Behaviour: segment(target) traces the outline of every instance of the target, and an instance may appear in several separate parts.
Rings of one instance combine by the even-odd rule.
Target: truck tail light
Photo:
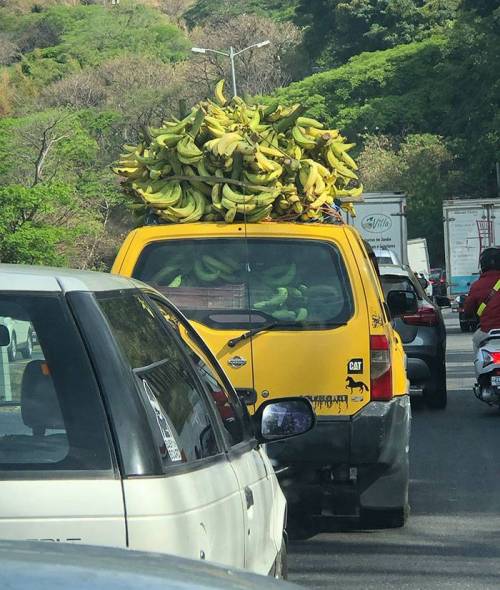
[[[371,379],[371,399],[374,401],[387,401],[393,398],[392,383],[392,373],[390,347],[388,338],[383,335],[370,335],[370,342]]]
[[[439,321],[438,315],[434,307],[421,306],[415,313],[403,315],[402,318],[403,322],[409,325],[424,326],[432,327],[438,325]]]

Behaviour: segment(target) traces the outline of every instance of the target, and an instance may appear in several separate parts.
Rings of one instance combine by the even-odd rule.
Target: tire
[[[28,338],[26,346],[21,350],[22,356],[25,359],[30,359],[32,358],[33,350],[32,335],[31,330],[28,334]]]
[[[270,573],[274,578],[284,580],[288,579],[288,565],[287,546],[285,538],[283,536],[281,547],[274,562],[273,567]]]
[[[12,332],[10,345],[9,346],[7,350],[8,355],[8,359],[10,362],[14,362],[16,360],[17,356],[17,340],[16,333]]]
[[[287,529],[290,539],[295,540],[306,540],[311,538],[319,532],[319,528],[316,520],[310,515],[298,517],[289,515],[288,520]]]
[[[424,387],[423,396],[428,407],[434,409],[445,409],[447,404],[446,370],[443,365],[437,378],[433,381]]]
[[[462,332],[468,332],[470,331],[470,327],[469,323],[461,321],[460,322],[460,328]]]
[[[383,529],[400,528],[404,526],[409,516],[409,506],[407,505],[403,507],[390,509],[361,509],[360,519],[361,525],[366,528],[375,529]]]

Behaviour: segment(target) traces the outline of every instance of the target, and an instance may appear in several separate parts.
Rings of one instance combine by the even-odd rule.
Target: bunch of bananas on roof
[[[224,80],[215,87],[215,100],[203,100],[182,120],[164,121],[160,128],[149,128],[149,138],[138,145],[124,146],[124,152],[112,171],[124,178],[123,187],[137,198],[136,209],[150,209],[164,222],[181,223],[204,221],[239,222],[257,222],[262,220],[321,221],[338,214],[339,206],[354,214],[352,202],[360,198],[363,190],[356,173],[357,165],[348,152],[356,145],[348,142],[338,129],[325,129],[321,122],[305,116],[305,108],[299,104],[287,107],[280,105],[267,106],[248,104],[237,96],[229,102],[223,94]]]

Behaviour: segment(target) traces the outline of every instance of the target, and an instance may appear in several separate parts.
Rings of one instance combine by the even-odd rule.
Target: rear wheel
[[[444,365],[440,370],[439,375],[431,382],[424,387],[423,395],[427,406],[433,409],[442,409],[446,408],[447,402],[446,370]]]
[[[300,516],[289,514],[287,528],[290,539],[297,540],[306,540],[316,535],[319,530],[317,520],[310,513]]]
[[[375,529],[390,528],[400,528],[404,526],[409,515],[409,506],[407,505],[403,507],[387,509],[362,509],[360,516],[361,523],[363,527]]]

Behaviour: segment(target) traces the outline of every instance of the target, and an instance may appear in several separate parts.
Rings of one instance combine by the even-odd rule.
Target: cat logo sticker
[[[364,370],[364,366],[363,359],[361,358],[354,358],[349,361],[347,367],[347,373],[350,374],[362,374]]]

